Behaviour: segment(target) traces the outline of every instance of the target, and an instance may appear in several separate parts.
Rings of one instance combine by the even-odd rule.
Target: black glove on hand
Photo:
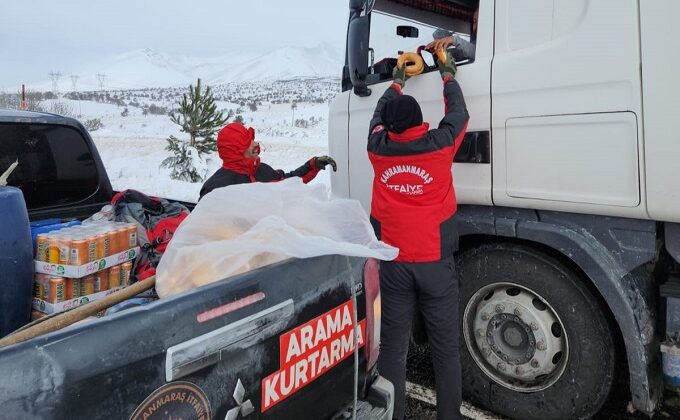
[[[445,79],[448,75],[452,80],[455,76],[457,71],[455,61],[450,53],[447,49],[446,54],[446,61],[442,62],[438,60],[439,69],[442,79]]]
[[[406,64],[401,67],[395,66],[393,70],[393,75],[394,83],[398,84],[403,88],[407,79],[406,72]]]
[[[331,165],[335,173],[337,170],[337,165],[334,159],[328,156],[320,156],[318,157],[314,157],[314,163],[316,167],[322,170],[324,170],[327,165]]]

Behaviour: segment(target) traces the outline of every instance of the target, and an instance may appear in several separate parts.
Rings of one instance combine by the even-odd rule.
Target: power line
[[[96,75],[98,79],[99,85],[100,90],[104,90],[104,86],[106,78],[106,74],[101,73],[97,73],[97,75]]]
[[[77,75],[71,75],[70,78],[71,78],[72,86],[72,91],[75,92],[76,90],[77,80],[78,82],[79,76]]]
[[[62,75],[61,73],[52,71],[48,75],[50,76],[52,83],[52,90],[55,95],[58,91],[58,82]]]

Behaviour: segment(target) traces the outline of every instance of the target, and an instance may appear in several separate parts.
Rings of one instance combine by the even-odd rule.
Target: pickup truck
[[[394,387],[376,372],[380,319],[378,268],[377,261],[333,255],[307,259],[291,259],[154,302],[80,323],[0,350],[0,417],[11,419],[253,419],[323,419],[350,418],[356,408],[356,418],[391,419]],[[6,168],[17,159],[19,164],[7,183],[22,190],[31,221],[56,217],[83,220],[111,201],[114,191],[90,135],[78,121],[58,115],[0,109],[0,167]],[[353,319],[358,320],[356,336]]]

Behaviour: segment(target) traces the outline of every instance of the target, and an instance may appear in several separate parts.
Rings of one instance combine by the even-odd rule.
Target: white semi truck
[[[465,397],[474,403],[513,418],[532,419],[583,418],[593,416],[612,398],[627,398],[640,412],[654,412],[663,393],[660,343],[680,331],[679,281],[672,275],[680,266],[680,140],[674,128],[680,119],[680,55],[674,29],[680,2],[673,0],[350,0],[346,61],[343,73],[343,91],[330,106],[330,151],[340,164],[332,179],[332,190],[337,195],[359,199],[369,212],[373,174],[366,151],[369,122],[378,99],[391,82],[393,65],[401,51],[413,51],[431,41],[434,29],[443,28],[473,41],[476,49],[474,59],[458,63],[458,75],[471,117],[466,138],[452,166],[458,203],[459,265],[461,288],[461,351]],[[422,52],[428,67],[424,73],[408,80],[404,92],[420,101],[425,120],[435,127],[443,115],[442,82],[429,53]]]

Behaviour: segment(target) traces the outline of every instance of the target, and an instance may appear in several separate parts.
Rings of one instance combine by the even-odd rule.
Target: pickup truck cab
[[[181,418],[186,419],[315,419],[348,418],[356,407],[357,418],[391,419],[394,387],[376,373],[380,319],[378,268],[377,261],[332,255],[302,260],[288,260],[148,304],[84,322],[0,350],[0,417],[16,419]],[[114,192],[90,135],[77,120],[50,114],[0,109],[0,168],[6,168],[16,160],[20,163],[7,182],[23,191],[31,221],[57,217],[64,219],[85,219],[110,201]]]

